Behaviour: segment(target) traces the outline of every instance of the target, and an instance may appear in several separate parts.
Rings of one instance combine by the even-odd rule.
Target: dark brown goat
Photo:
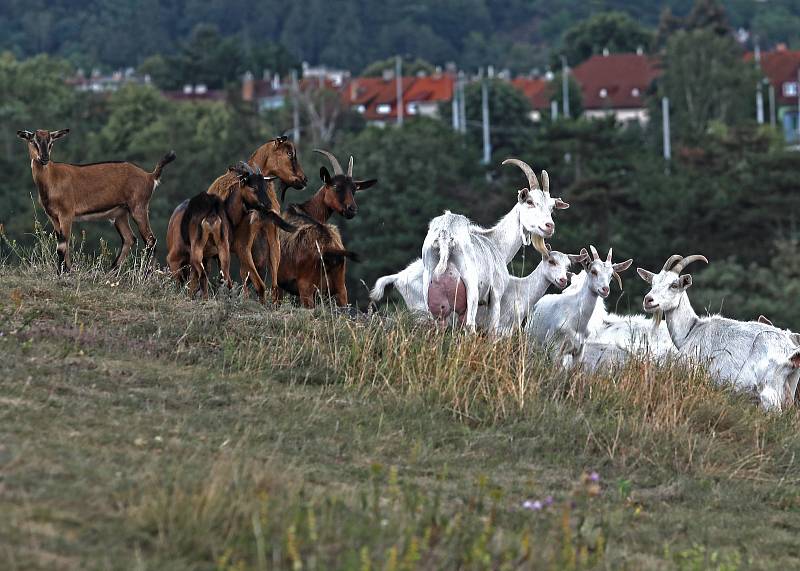
[[[267,179],[276,177],[264,177],[258,168],[254,169],[244,162],[240,162],[236,167],[229,167],[229,172],[236,176],[237,184],[228,189],[224,197],[205,193],[220,200],[223,205],[231,231],[228,235],[229,247],[239,258],[242,265],[248,267],[256,275],[249,250],[244,249],[245,240],[238,237],[249,228],[276,224],[286,231],[294,231],[294,227],[286,222],[269,207],[269,198],[267,192]],[[168,253],[167,260],[173,276],[180,284],[186,281],[191,263],[189,242],[182,233],[190,201],[186,200],[174,210],[170,219],[167,232]],[[260,299],[264,300],[265,287],[262,281],[260,289],[256,286]],[[216,255],[211,248],[206,250],[204,257],[208,258]]]
[[[130,227],[129,216],[132,216],[142,237],[150,249],[154,248],[156,241],[149,223],[149,204],[153,191],[159,183],[164,166],[176,159],[176,154],[172,150],[164,156],[151,173],[129,162],[109,162],[81,165],[51,162],[50,155],[54,141],[68,134],[69,128],[58,131],[17,131],[18,136],[27,141],[33,178],[38,190],[39,199],[54,228],[58,242],[59,270],[69,271],[71,266],[69,242],[73,221],[108,219],[113,222],[122,240],[122,246],[113,266],[117,268],[122,264],[136,240]]]
[[[216,257],[219,261],[220,274],[230,290],[233,286],[230,273],[230,246],[232,227],[225,211],[225,205],[220,198],[203,192],[189,200],[180,225],[180,242],[189,252],[189,295],[192,299],[200,287],[204,299],[208,299],[208,279],[207,268],[211,258]]]
[[[269,266],[274,301],[278,301],[279,293],[277,285],[278,268],[281,256],[278,230],[274,224],[265,224],[262,216],[254,215],[241,221],[242,226],[236,223],[233,251],[240,260],[240,272],[243,284],[243,293],[247,295],[247,280],[252,281],[258,295],[263,300],[264,294],[266,270]],[[283,187],[281,199],[289,187],[301,189],[305,187],[307,179],[300,165],[294,144],[285,137],[277,137],[261,145],[251,156],[247,163],[252,167],[260,169],[264,175],[280,178]],[[238,184],[236,177],[229,172],[214,181],[207,192],[225,198]],[[276,214],[280,214],[280,205],[274,187],[270,184],[267,190],[269,200],[268,204]]]
[[[348,304],[348,295],[345,283],[346,260],[358,261],[357,255],[345,249],[338,230],[335,226],[326,223],[334,211],[349,219],[357,214],[354,192],[373,186],[378,180],[355,181],[352,176],[354,157],[350,157],[347,173],[344,173],[336,157],[327,151],[315,150],[328,158],[334,170],[333,177],[324,166],[319,170],[323,185],[306,203],[291,205],[284,213],[284,217],[299,228],[292,234],[281,233],[281,258],[278,274],[278,284],[284,290],[299,296],[304,307],[314,307],[317,292],[328,294],[334,297],[340,307]]]

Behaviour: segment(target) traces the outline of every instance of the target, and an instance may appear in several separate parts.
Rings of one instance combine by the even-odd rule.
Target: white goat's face
[[[603,298],[609,297],[610,292],[610,284],[614,271],[613,267],[611,263],[598,260],[594,260],[589,265],[587,269],[587,274],[588,286],[593,293]]]
[[[569,268],[571,263],[569,257],[565,254],[555,251],[550,251],[547,256],[542,256],[543,263],[545,268],[545,276],[548,281],[560,289],[564,289],[568,285],[570,276]]]
[[[518,202],[520,214],[520,223],[524,232],[537,235],[546,238],[551,238],[556,230],[552,216],[553,209],[563,209],[570,206],[559,199],[551,198],[548,194],[538,189],[530,190],[526,188],[519,191],[518,196]]]
[[[638,267],[637,272],[642,279],[651,284],[651,289],[644,298],[643,307],[645,312],[652,313],[659,311],[669,311],[677,307],[683,294],[692,284],[692,276],[687,274],[681,276],[670,270],[663,270],[657,275]]]

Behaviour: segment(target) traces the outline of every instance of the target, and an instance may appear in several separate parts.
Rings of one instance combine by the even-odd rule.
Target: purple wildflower
[[[541,501],[537,500],[533,501],[527,500],[521,505],[525,509],[536,511],[540,511],[543,506]]]
[[[547,506],[551,506],[554,502],[553,496],[549,495],[545,498],[544,503],[544,505]]]
[[[600,481],[600,476],[596,471],[592,471],[589,475],[589,480],[592,482],[596,483]]]

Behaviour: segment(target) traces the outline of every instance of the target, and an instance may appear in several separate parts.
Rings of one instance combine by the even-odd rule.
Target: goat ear
[[[35,133],[25,130],[18,130],[17,132],[17,136],[22,139],[28,140],[29,141],[33,138],[34,134]]]
[[[569,204],[565,202],[560,198],[556,198],[555,201],[555,208],[558,209],[567,209],[571,206]]]
[[[760,323],[771,326],[773,325],[772,321],[763,315],[759,315],[757,322]]]
[[[56,131],[51,131],[50,134],[52,139],[55,140],[59,139],[67,135],[70,131],[70,129],[66,128],[68,129],[64,129]]]
[[[287,141],[288,137],[284,135],[278,137],[276,137],[275,142],[279,144],[285,143]]]
[[[528,197],[529,193],[529,189],[527,188],[523,188],[518,191],[518,202],[522,203],[526,201]]]
[[[621,272],[626,270],[631,266],[633,261],[632,259],[627,259],[629,260],[615,264],[612,265],[614,271],[617,272]]]
[[[331,184],[331,177],[329,172],[325,166],[320,167],[320,177],[323,183],[327,185]]]
[[[373,186],[378,182],[376,178],[363,181],[353,181],[356,187],[356,191],[364,190],[369,188]]]
[[[793,344],[797,346],[800,346],[800,333],[793,333],[789,336]]]
[[[637,273],[640,277],[642,279],[648,284],[652,284],[652,281],[655,274],[642,268],[637,268]]]
[[[579,263],[585,260],[586,256],[582,253],[578,254],[568,254],[568,257],[571,263]]]
[[[692,284],[692,277],[690,274],[680,275],[680,285],[682,289],[686,289],[690,287]]]
[[[792,368],[800,368],[800,350],[796,350],[789,358],[789,363]]]

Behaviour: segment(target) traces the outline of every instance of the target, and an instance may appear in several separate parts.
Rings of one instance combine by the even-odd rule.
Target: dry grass
[[[117,274],[105,271],[110,255],[91,256],[76,248],[76,270],[69,276],[54,276],[54,246],[44,234],[32,251],[8,243],[12,256],[0,264],[0,364],[8,373],[0,382],[0,504],[0,554],[10,568],[269,569],[599,568],[682,569],[790,568],[800,563],[796,540],[800,525],[795,459],[800,451],[797,411],[768,416],[744,397],[712,384],[703,370],[675,363],[660,367],[638,359],[613,374],[565,373],[519,337],[500,339],[435,330],[402,314],[351,317],[325,305],[311,312],[287,304],[275,311],[224,293],[208,302],[191,302],[141,256]],[[532,512],[522,502],[548,498],[554,502]],[[585,476],[594,468],[602,473],[599,485]]]

